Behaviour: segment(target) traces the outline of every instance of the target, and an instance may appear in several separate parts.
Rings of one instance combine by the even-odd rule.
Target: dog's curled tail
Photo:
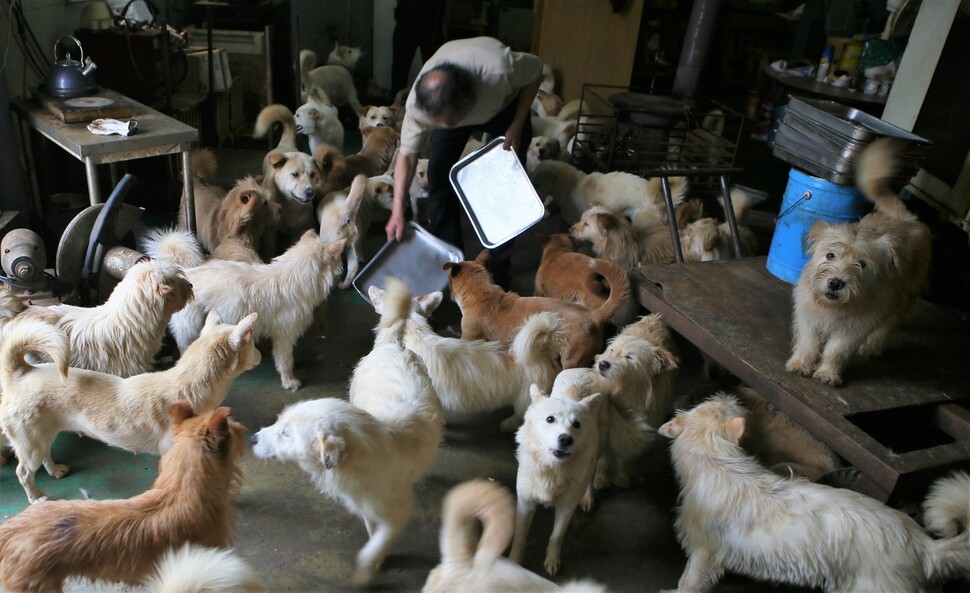
[[[304,49],[300,51],[299,56],[301,80],[305,80],[309,72],[317,67],[317,56],[313,50]]]
[[[689,182],[686,176],[673,176],[668,178],[670,193],[672,202],[676,204],[686,199],[689,191]],[[661,176],[651,177],[647,182],[647,193],[646,198],[649,203],[663,204],[664,200],[662,189]]]
[[[874,141],[859,155],[856,167],[856,183],[863,194],[875,204],[878,210],[893,218],[904,220],[916,220],[916,216],[908,210],[893,189],[892,184],[900,165],[901,152],[904,146],[902,142],[888,137]]]
[[[523,325],[519,328],[509,349],[513,358],[521,364],[527,366],[539,365],[544,361],[555,357],[560,351],[563,345],[563,336],[564,322],[560,316],[551,312],[542,312],[529,317]]]
[[[267,134],[274,123],[280,123],[283,129],[279,144],[295,145],[296,141],[296,124],[294,116],[290,109],[284,105],[280,104],[271,104],[261,110],[258,116],[254,127],[253,136],[257,138],[262,138]]]
[[[747,214],[752,204],[752,199],[748,194],[739,188],[733,187],[730,191],[730,196],[732,204],[732,208],[737,225],[742,225]],[[722,207],[724,207],[723,197],[719,197],[718,200]]]
[[[176,229],[153,229],[141,241],[143,252],[153,259],[176,265],[184,269],[200,266],[206,261],[201,247],[193,234],[189,231]]]
[[[383,342],[394,341],[403,348],[406,323],[410,315],[412,303],[412,295],[408,286],[395,277],[389,276],[385,279],[384,307],[379,324],[379,337],[383,335]]]
[[[51,359],[61,375],[66,380],[71,359],[70,341],[66,333],[54,325],[33,319],[26,318],[14,322],[9,326],[0,351],[0,369],[3,375],[3,382],[8,383],[35,368],[24,359],[29,352],[38,352]]]
[[[928,542],[937,552],[924,561],[927,580],[935,580],[939,577],[963,576],[970,579],[970,475],[962,470],[939,479],[932,485],[923,505],[924,509],[923,516],[927,530],[942,538]]]
[[[153,593],[265,593],[265,589],[252,569],[232,551],[223,549],[209,548],[194,544],[185,544],[182,548],[169,550],[158,563],[156,570],[147,583],[147,589]]]
[[[609,321],[619,308],[629,300],[631,293],[630,279],[626,271],[613,261],[600,258],[596,258],[594,262],[594,270],[606,279],[610,287],[610,293],[608,299],[598,308],[592,312],[593,321],[599,327],[603,327]]]
[[[514,530],[515,505],[509,492],[501,485],[481,479],[461,483],[448,493],[443,502],[440,544],[443,564],[468,562],[473,559],[474,571],[482,577],[488,573],[496,560],[510,544]],[[476,520],[481,522],[483,527],[481,535],[476,547],[475,538],[477,534]]]
[[[193,175],[207,184],[211,184],[217,171],[217,160],[214,153],[209,149],[203,148],[192,151],[190,159]]]

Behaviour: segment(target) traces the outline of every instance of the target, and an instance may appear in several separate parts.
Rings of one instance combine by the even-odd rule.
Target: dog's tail
[[[284,105],[280,104],[271,104],[261,110],[258,116],[254,127],[253,136],[257,138],[262,138],[267,134],[274,123],[280,123],[283,129],[279,144],[296,145],[296,124],[294,116],[290,109]]]
[[[630,298],[631,288],[628,273],[613,261],[597,258],[593,268],[608,281],[610,292],[608,299],[598,308],[592,312],[592,318],[597,327],[603,327],[613,316]]]
[[[904,220],[916,220],[916,216],[908,210],[893,189],[892,185],[900,167],[901,153],[904,146],[902,142],[891,138],[883,138],[873,142],[859,155],[856,167],[856,183],[863,194],[875,204],[878,210],[893,218]]]
[[[944,539],[930,540],[927,544],[936,552],[923,561],[927,580],[960,576],[970,579],[970,475],[960,470],[936,481],[932,486],[924,502],[924,522],[927,530]]]
[[[672,202],[676,204],[681,201],[685,200],[689,191],[689,182],[687,178],[683,176],[668,177],[668,181]],[[663,204],[664,200],[662,190],[662,184],[660,175],[649,179],[647,183],[647,199],[649,203]]]
[[[555,358],[561,350],[563,345],[563,334],[564,322],[560,316],[551,312],[542,312],[529,317],[517,332],[509,350],[513,358],[523,366],[535,366],[541,364],[546,360]]]
[[[30,372],[34,367],[24,359],[29,352],[38,352],[51,359],[61,375],[66,380],[71,359],[70,341],[66,333],[58,327],[38,320],[25,318],[14,322],[10,325],[0,351],[0,372],[2,372],[4,383],[11,383],[18,377]]]
[[[217,161],[215,155],[210,149],[204,148],[192,151],[190,160],[193,174],[197,178],[207,184],[211,184],[217,170]]]
[[[184,269],[200,266],[205,262],[205,257],[199,244],[194,235],[188,231],[175,229],[153,229],[142,240],[142,251],[152,258],[179,266]]]
[[[443,503],[440,543],[443,564],[464,563],[473,560],[474,571],[482,577],[489,572],[496,560],[510,544],[514,530],[515,505],[509,492],[499,484],[482,479],[478,479],[463,483],[453,488],[446,496]],[[477,533],[476,520],[482,523],[482,534],[476,546],[475,539]]]
[[[301,79],[305,81],[309,72],[317,67],[317,56],[313,50],[304,49],[300,51],[299,56]]]
[[[392,341],[398,344],[403,348],[406,323],[410,315],[412,304],[412,295],[410,289],[401,281],[389,275],[385,280],[384,309],[378,327],[378,340],[383,343]]]
[[[730,190],[733,214],[738,225],[742,225],[746,216],[752,205],[752,199],[748,194],[739,188],[735,187]],[[719,197],[718,200],[722,207],[724,207],[723,197]]]
[[[148,580],[147,589],[153,593],[265,593],[265,589],[254,572],[246,563],[230,550],[203,547],[196,544],[186,544],[178,550],[169,550],[158,563],[155,573]]]

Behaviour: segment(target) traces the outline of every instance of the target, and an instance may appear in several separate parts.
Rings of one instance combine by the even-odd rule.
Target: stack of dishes
[[[855,159],[869,143],[881,137],[893,137],[899,139],[907,144],[896,185],[905,185],[918,171],[920,162],[931,143],[925,139],[859,110],[830,101],[791,97],[778,131],[773,149],[774,155],[811,175],[839,185],[850,185],[854,183]]]

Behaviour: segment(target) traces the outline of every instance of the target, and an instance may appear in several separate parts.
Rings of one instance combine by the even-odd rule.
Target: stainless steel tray
[[[780,129],[785,128],[796,133],[801,143],[816,145],[820,151],[827,152],[840,159],[852,163],[870,143],[857,141],[816,123],[793,111],[786,111]],[[929,146],[907,143],[900,156],[900,166],[916,169]]]
[[[773,155],[815,177],[840,185],[853,185],[855,181],[854,173],[843,173],[835,171],[822,165],[808,157],[806,151],[800,147],[789,148],[783,141],[779,146],[776,136],[776,141],[773,147]],[[894,187],[901,187],[908,184],[913,175],[904,174],[893,179],[890,185]]]
[[[795,112],[832,130],[857,141],[869,142],[883,136],[888,136],[897,138],[920,145],[928,145],[932,142],[859,110],[831,101],[792,97],[786,109]]]
[[[779,127],[775,140],[776,144],[780,143],[788,151],[800,155],[804,158],[815,162],[825,168],[840,174],[853,175],[855,168],[857,155],[852,153],[837,153],[815,143],[810,139],[787,126]],[[899,175],[906,175],[910,177],[918,172],[918,168],[915,164],[907,162],[900,165]]]
[[[416,296],[426,294],[443,289],[447,286],[448,272],[443,269],[443,265],[448,262],[458,263],[464,260],[464,255],[461,250],[437,238],[415,223],[409,222],[405,228],[401,242],[393,240],[386,243],[358,274],[353,281],[353,286],[366,302],[371,302],[368,293],[370,286],[384,287],[385,277],[394,276],[406,284]]]
[[[525,171],[514,152],[501,149],[505,137],[497,137],[455,164],[450,171],[450,180],[481,243],[488,248],[497,247],[525,231],[544,217],[545,209]]]

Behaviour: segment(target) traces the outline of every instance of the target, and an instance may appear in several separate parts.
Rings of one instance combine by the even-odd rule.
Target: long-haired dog
[[[64,580],[73,577],[138,585],[146,580],[165,551],[189,542],[212,547],[225,547],[231,543],[235,529],[237,495],[241,485],[242,474],[237,464],[244,448],[244,427],[229,418],[230,408],[222,407],[201,416],[194,415],[191,406],[183,402],[170,407],[173,446],[160,458],[158,476],[150,490],[128,499],[110,500],[49,501],[33,505],[0,525],[0,584],[11,593],[63,591]]]
[[[704,217],[689,223],[680,231],[682,248],[685,254],[685,261],[714,261],[734,259],[735,255],[729,223],[709,217]],[[742,223],[751,203],[751,198],[742,190],[735,188],[731,190],[733,211],[737,224],[742,256],[750,256],[756,254],[757,242],[754,233]]]
[[[926,286],[930,267],[932,237],[929,228],[908,211],[891,188],[902,148],[891,139],[881,139],[871,144],[858,158],[857,183],[863,194],[876,204],[876,210],[856,223],[832,224],[819,220],[808,232],[809,258],[794,289],[793,352],[786,365],[787,369],[833,386],[842,384],[842,371],[855,353],[869,358],[881,354],[891,332]]]
[[[444,411],[451,417],[513,406],[514,413],[501,423],[501,430],[512,431],[518,427],[530,402],[529,388],[534,383],[544,390],[549,390],[560,369],[557,359],[561,346],[562,320],[552,312],[533,314],[517,331],[511,344],[482,340],[467,340],[440,336],[433,331],[427,319],[442,301],[442,292],[436,292],[414,299],[405,335],[405,346],[422,358]],[[369,290],[369,297],[380,315],[385,310],[385,292],[373,285]]]
[[[381,175],[388,171],[395,153],[400,143],[400,134],[392,127],[382,126],[362,129],[363,141],[362,149],[356,154],[344,157],[341,151],[329,146],[323,146],[314,151],[313,157],[323,175],[327,192],[339,190],[349,186],[356,175],[363,174],[369,177]]]
[[[309,89],[305,103],[293,114],[297,133],[308,136],[311,153],[319,147],[325,144],[331,145],[342,151],[344,146],[345,132],[343,126],[338,117],[338,110],[331,102],[325,91],[317,87]]]
[[[360,268],[360,264],[363,259],[363,241],[371,221],[373,211],[393,196],[393,180],[385,176],[369,178],[362,174],[355,177],[349,188],[328,193],[316,208],[317,219],[320,224],[320,238],[327,243],[343,239],[347,241],[347,262],[345,278],[338,286],[344,290],[350,287]]]
[[[195,544],[188,543],[180,548],[169,550],[158,563],[155,573],[147,580],[146,587],[151,593],[266,593],[266,590],[253,570],[231,550],[206,547]]]
[[[215,309],[227,323],[236,323],[251,312],[258,312],[259,318],[253,329],[256,340],[267,336],[271,339],[275,366],[285,389],[296,390],[302,385],[293,374],[293,349],[298,339],[312,323],[315,309],[325,302],[342,268],[341,255],[345,245],[344,239],[326,245],[315,230],[304,232],[300,240],[268,264],[213,260],[186,269],[185,273],[193,285],[195,297],[188,306],[171,318],[170,328],[182,353],[196,338],[208,312]],[[143,249],[157,259],[180,262],[198,262],[200,258],[198,247],[191,236],[175,231],[161,231],[149,235]]]
[[[603,403],[601,394],[590,395],[579,401],[546,396],[536,385],[531,387],[532,402],[527,411],[522,425],[516,433],[518,470],[516,482],[517,502],[515,532],[509,558],[520,565],[524,557],[527,536],[537,506],[541,505],[555,508],[554,526],[546,550],[544,568],[551,576],[559,572],[561,545],[570,520],[576,509],[587,494],[593,477],[600,439],[599,432],[599,406]]]
[[[172,315],[183,308],[193,296],[192,285],[178,266],[158,261],[146,261],[135,264],[113,290],[107,301],[100,306],[89,308],[63,304],[48,307],[30,306],[16,319],[36,319],[56,326],[68,334],[70,340],[71,366],[126,377],[150,371],[165,334],[165,329]]]
[[[656,313],[645,316],[638,321],[625,327],[620,334],[610,340],[604,352],[598,355],[593,366],[596,382],[601,392],[609,396],[609,428],[605,453],[598,465],[596,486],[601,488],[611,484],[624,488],[630,484],[631,463],[642,454],[654,439],[655,431],[666,419],[673,410],[673,381],[679,362],[671,335],[661,315]]]
[[[352,582],[359,586],[370,584],[390,549],[403,533],[413,511],[413,487],[426,473],[440,442],[443,428],[443,413],[429,378],[419,358],[403,346],[404,327],[409,314],[411,296],[407,288],[397,282],[389,282],[386,309],[379,324],[373,350],[358,363],[350,383],[350,402],[333,397],[294,404],[283,411],[274,425],[262,429],[252,437],[256,457],[295,461],[309,474],[320,491],[340,501],[352,512],[363,518],[370,539],[358,553]]]
[[[484,265],[488,252],[483,250],[475,260],[458,263],[446,263],[443,268],[449,271],[448,281],[452,297],[462,310],[462,339],[483,339],[510,342],[528,317],[536,313],[551,311],[561,316],[564,322],[563,347],[561,354],[562,368],[587,366],[602,348],[605,326],[616,311],[629,297],[629,291],[624,292],[621,285],[616,287],[602,306],[592,311],[581,305],[554,298],[542,297],[522,297],[513,292],[507,292],[494,283]]]
[[[831,593],[853,593],[863,591],[923,592],[928,583],[952,576],[970,576],[970,533],[966,528],[970,519],[970,476],[960,471],[936,483],[925,502],[928,529],[944,537],[933,540],[912,518],[871,498],[852,491],[815,484],[800,478],[783,478],[765,469],[738,445],[746,428],[745,411],[732,397],[721,395],[677,416],[660,428],[659,433],[674,440],[669,448],[681,489],[680,506],[674,529],[689,559],[676,589],[681,592],[709,592],[726,571],[773,582],[820,588]],[[963,524],[963,533],[956,533],[956,525]]]
[[[49,449],[61,431],[73,431],[132,452],[164,453],[171,445],[170,405],[183,400],[200,412],[211,410],[224,400],[233,379],[260,363],[260,355],[251,337],[257,314],[252,314],[234,326],[222,324],[215,312],[208,318],[201,334],[172,369],[124,378],[89,370],[69,368],[70,352],[68,337],[56,327],[32,320],[17,321],[0,349],[0,385],[4,389],[0,407],[0,435],[11,443],[18,458],[17,476],[32,503],[42,499],[44,494],[35,486],[34,474],[41,465],[56,479],[65,475],[69,467],[53,463]],[[25,355],[32,351],[39,351],[55,362],[34,366],[25,361]]]
[[[560,586],[537,575],[515,563],[501,556],[513,538],[514,503],[512,497],[506,489],[496,483],[481,479],[458,484],[447,494],[442,505],[441,550],[441,563],[431,571],[422,589],[422,593],[552,593],[606,593],[606,587],[590,581],[573,581]],[[481,522],[483,527],[480,537],[475,522]]]

